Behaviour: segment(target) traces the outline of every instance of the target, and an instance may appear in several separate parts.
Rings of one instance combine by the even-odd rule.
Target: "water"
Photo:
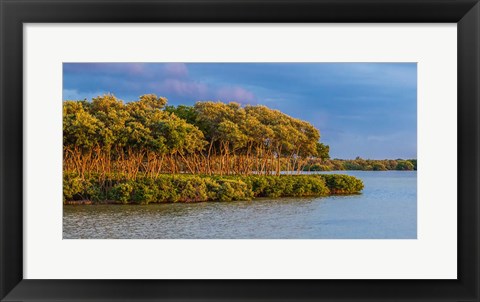
[[[417,172],[395,171],[376,172],[368,171],[345,171],[340,173],[356,176],[364,181],[365,187],[361,195],[307,198],[257,199],[252,201],[230,202],[211,202],[188,204],[161,204],[141,206],[131,205],[64,206],[63,237],[67,239],[90,238],[108,239],[119,238],[151,239],[175,238],[182,239],[198,238],[203,239],[256,239],[367,239],[415,239],[417,235]]]

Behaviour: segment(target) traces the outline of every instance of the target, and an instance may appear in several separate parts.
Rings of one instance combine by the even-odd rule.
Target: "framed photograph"
[[[0,199],[0,301],[228,300],[411,301],[479,301],[479,164],[480,5],[477,0],[453,1],[225,1],[17,1],[1,0]]]

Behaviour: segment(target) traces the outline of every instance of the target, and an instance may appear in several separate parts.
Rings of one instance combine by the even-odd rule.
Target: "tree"
[[[316,149],[317,153],[317,157],[318,157],[323,161],[327,159],[330,159],[329,150],[330,149],[329,146],[319,142],[317,142]]]
[[[206,101],[197,103],[193,106],[168,106],[165,98],[150,94],[140,96],[138,100],[124,104],[112,94],[107,94],[88,101],[64,101],[64,163],[67,170],[106,174],[112,172],[124,173],[128,177],[134,179],[140,171],[153,176],[165,173],[239,174],[280,174],[281,170],[300,170],[312,156],[318,156],[320,146],[322,152],[321,156],[328,156],[328,146],[318,143],[321,134],[313,125],[264,106],[242,106],[235,102],[227,103]]]
[[[398,170],[412,170],[414,169],[414,165],[409,161],[402,160],[398,160],[398,161],[397,165],[395,169]]]

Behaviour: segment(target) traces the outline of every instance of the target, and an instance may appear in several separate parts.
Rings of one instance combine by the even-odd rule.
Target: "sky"
[[[109,93],[126,102],[138,100],[139,95],[153,93],[167,98],[169,105],[192,105],[197,101],[233,101],[243,104],[261,104],[281,111],[293,117],[310,122],[320,130],[321,137],[320,141],[330,146],[330,154],[332,158],[352,159],[358,156],[367,159],[408,159],[417,158],[417,63],[63,63],[63,100],[83,100]]]

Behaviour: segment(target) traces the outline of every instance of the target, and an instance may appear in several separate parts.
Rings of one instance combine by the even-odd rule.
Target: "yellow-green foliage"
[[[359,179],[348,175],[334,174],[324,174],[326,175],[321,175],[329,189],[332,194],[350,194],[353,192],[359,192],[363,190],[364,186],[363,182]]]
[[[104,175],[115,172],[125,174],[128,179],[135,179],[138,173],[147,173],[153,178],[162,173],[179,174],[237,175],[260,174],[281,174],[281,170],[298,171],[307,159],[318,155],[320,159],[328,158],[329,147],[319,143],[320,133],[312,124],[292,117],[279,111],[260,105],[253,105],[242,106],[235,102],[228,103],[205,101],[199,101],[193,106],[166,106],[167,99],[150,94],[141,96],[139,100],[126,103],[109,94],[93,98],[91,102],[70,100],[63,103],[63,153],[64,171],[77,173],[82,176],[93,173],[100,173]]]
[[[163,202],[191,202],[248,200],[258,197],[268,197],[273,198],[295,196],[325,196],[331,194],[352,194],[359,193],[363,188],[362,181],[354,177],[346,175],[292,175],[270,176],[260,175],[238,176],[204,176],[186,174],[160,175],[154,178],[141,174],[134,181],[120,174],[109,174],[105,176],[98,174],[89,174],[82,177],[75,173],[64,173],[64,201],[89,200],[99,203],[112,202],[126,204],[130,203],[139,204],[145,204]]]
[[[379,160],[363,159],[359,157],[353,160],[333,159],[329,159],[311,158],[302,169],[304,171],[319,171],[352,170],[375,171],[380,171],[395,170],[408,171],[417,170],[417,159],[412,159],[404,160],[400,159],[392,160],[384,159],[386,160]]]

